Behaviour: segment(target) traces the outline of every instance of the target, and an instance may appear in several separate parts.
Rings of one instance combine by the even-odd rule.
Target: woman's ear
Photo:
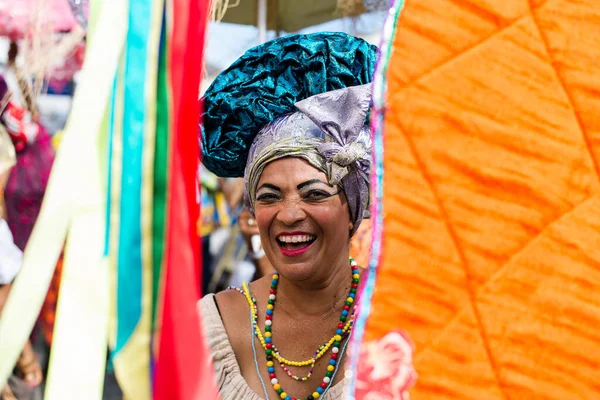
[[[353,227],[354,227],[354,225],[352,221],[350,221],[349,224],[349,231],[352,231]]]

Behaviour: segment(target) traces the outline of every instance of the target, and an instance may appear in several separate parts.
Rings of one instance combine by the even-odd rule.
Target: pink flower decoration
[[[360,352],[355,393],[355,399],[360,400],[409,400],[408,390],[415,384],[417,376],[412,364],[412,359],[414,347],[406,334],[395,330],[379,340],[363,343]]]

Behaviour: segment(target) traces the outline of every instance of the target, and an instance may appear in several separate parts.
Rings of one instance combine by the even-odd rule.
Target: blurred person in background
[[[218,188],[218,178],[204,168],[200,168],[199,178],[200,188],[201,204],[200,217],[198,222],[197,231],[201,239],[202,263],[202,281],[201,288],[203,293],[206,293],[213,273],[213,257],[210,249],[211,235],[218,226],[219,221],[216,204],[216,199]]]
[[[0,97],[1,101],[0,118],[0,123],[9,136],[16,151],[16,164],[9,173],[5,189],[5,201],[7,220],[16,244],[21,250],[25,248],[40,210],[55,155],[50,136],[44,127],[39,123],[36,109],[34,104],[22,105],[17,96],[9,91],[6,81],[0,75]]]
[[[0,127],[0,316],[10,292],[11,285],[20,270],[22,261],[22,252],[15,244],[10,230],[6,221],[6,211],[4,199],[4,190],[11,168],[14,163],[14,147],[4,128]],[[13,372],[4,388],[0,388],[0,399],[5,400],[34,400],[41,399],[41,391],[39,387],[43,378],[42,370],[30,343],[28,340],[23,350],[17,361]]]
[[[224,289],[228,286],[248,280],[255,280],[272,271],[272,267],[267,259],[263,250],[255,221],[247,210],[243,208],[243,201],[244,183],[243,179],[229,178],[219,178],[202,167],[201,172],[201,196],[202,200],[201,217],[199,231],[201,235],[203,264],[203,293],[213,293]]]
[[[273,267],[267,258],[261,242],[258,228],[256,221],[247,208],[244,208],[239,218],[239,225],[246,245],[249,250],[248,253],[248,258],[251,259],[255,267],[255,272],[252,280],[258,279],[273,272]]]
[[[217,177],[201,166],[200,173],[201,199],[201,209],[198,230],[201,236],[202,252],[202,293],[221,291],[226,286],[237,269],[240,256],[242,250],[237,242],[239,231],[237,224],[238,216],[241,210],[243,191],[243,183],[235,179],[225,179]]]

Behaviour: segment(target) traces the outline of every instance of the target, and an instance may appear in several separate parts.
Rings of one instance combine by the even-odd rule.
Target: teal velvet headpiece
[[[255,136],[264,127],[282,115],[297,111],[294,104],[309,97],[334,90],[371,83],[377,57],[377,47],[361,39],[342,33],[316,33],[291,35],[268,42],[249,50],[226,70],[219,75],[206,92],[203,99],[204,108],[201,140],[203,163],[209,170],[222,177],[243,177],[249,150]]]

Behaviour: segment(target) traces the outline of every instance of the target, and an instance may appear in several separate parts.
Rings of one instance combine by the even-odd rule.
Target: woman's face
[[[328,184],[327,175],[300,158],[288,157],[268,163],[260,177],[256,194],[255,214],[263,246],[269,259],[277,270],[288,279],[299,281],[314,279],[325,279],[337,268],[348,263],[350,231],[352,227],[347,202],[343,191]]]

